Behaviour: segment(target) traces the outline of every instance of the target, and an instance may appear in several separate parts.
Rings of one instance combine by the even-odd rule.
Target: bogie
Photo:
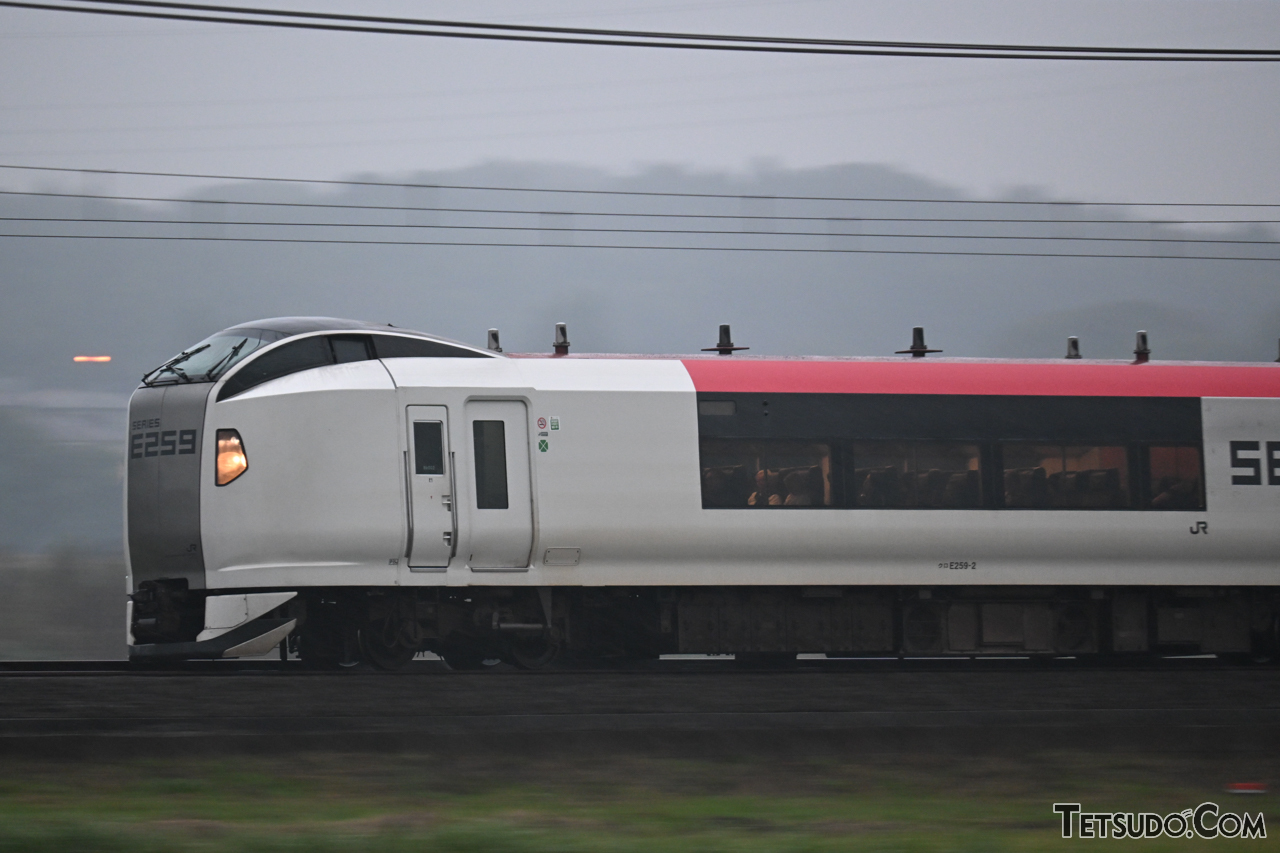
[[[459,591],[435,590],[336,589],[312,591],[289,606],[300,622],[288,645],[308,667],[332,669],[362,663],[379,670],[402,669],[420,652],[433,651],[455,670],[481,670],[487,662],[503,661],[521,669],[549,669],[580,662],[603,667],[668,655],[736,656],[741,666],[783,666],[808,653],[835,657],[951,657],[1016,656],[1033,658],[1213,654],[1238,662],[1275,656],[1280,619],[1280,595],[1247,589],[1186,588],[1178,589],[987,587],[950,589],[835,587],[776,587],[724,591],[716,588],[549,588],[491,587]]]

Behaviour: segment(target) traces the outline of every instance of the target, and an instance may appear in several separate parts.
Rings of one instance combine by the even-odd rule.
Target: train
[[[573,354],[563,324],[549,353],[506,354],[494,329],[485,348],[387,325],[320,317],[257,320],[221,331],[148,372],[130,399],[125,488],[129,659],[145,662],[280,655],[321,669],[358,665],[393,671],[427,651],[459,670],[502,661],[530,670],[585,661],[601,665],[673,655],[731,655],[742,661],[793,661],[797,655],[864,657],[1213,655],[1251,660],[1280,653],[1280,364],[1157,361],[1140,333],[1134,360],[1061,359],[952,359],[926,347],[921,329],[909,349],[883,357],[766,357],[743,354],[724,325],[719,344],[688,356]]]

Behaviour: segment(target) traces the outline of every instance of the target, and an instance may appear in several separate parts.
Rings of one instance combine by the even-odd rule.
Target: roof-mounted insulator
[[[553,348],[554,354],[560,356],[568,354],[570,345],[567,335],[567,327],[565,323],[555,323],[555,338],[553,344]]]
[[[750,349],[747,347],[743,347],[735,346],[732,340],[730,326],[729,324],[721,324],[719,327],[719,342],[715,347],[702,348],[702,351],[713,351],[717,352],[721,355],[731,355],[734,351]]]
[[[928,348],[925,343],[924,332],[924,327],[913,327],[912,343],[909,348],[901,351],[896,351],[896,354],[910,354],[914,357],[920,358],[925,356],[929,353],[939,353],[943,350]]]
[[[1136,332],[1136,343],[1134,352],[1135,358],[1134,364],[1143,364],[1149,361],[1151,351],[1148,342],[1148,333],[1144,330]]]
[[[500,353],[503,352],[500,342],[499,331],[497,328],[490,328],[487,334],[487,348],[491,351]]]
[[[1069,336],[1068,341],[1066,359],[1081,359],[1082,357],[1080,352],[1078,336]]]

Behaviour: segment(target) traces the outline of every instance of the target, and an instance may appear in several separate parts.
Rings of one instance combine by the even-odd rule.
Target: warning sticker
[[[547,428],[547,422],[546,418],[540,417],[537,420],[537,425],[538,429],[542,430]]]
[[[549,442],[545,439],[540,439],[538,442],[538,448],[540,452],[547,452],[549,448]]]
[[[550,430],[559,430],[559,418],[553,415],[550,419]]]

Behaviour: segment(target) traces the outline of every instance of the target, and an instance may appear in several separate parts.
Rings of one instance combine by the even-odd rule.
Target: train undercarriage
[[[233,639],[205,640],[206,595],[177,582],[147,582],[133,597],[131,621],[134,659],[229,657],[279,649],[321,670],[362,663],[383,670],[399,669],[421,652],[434,652],[455,669],[475,669],[497,659],[527,670],[577,665],[606,666],[672,654],[735,655],[738,660],[781,663],[804,653],[824,653],[829,657],[1063,656],[1084,657],[1203,654],[1258,660],[1280,655],[1280,590],[1270,588],[1028,587],[767,587],[763,588],[625,587],[316,588],[302,590],[279,605],[226,633]]]

